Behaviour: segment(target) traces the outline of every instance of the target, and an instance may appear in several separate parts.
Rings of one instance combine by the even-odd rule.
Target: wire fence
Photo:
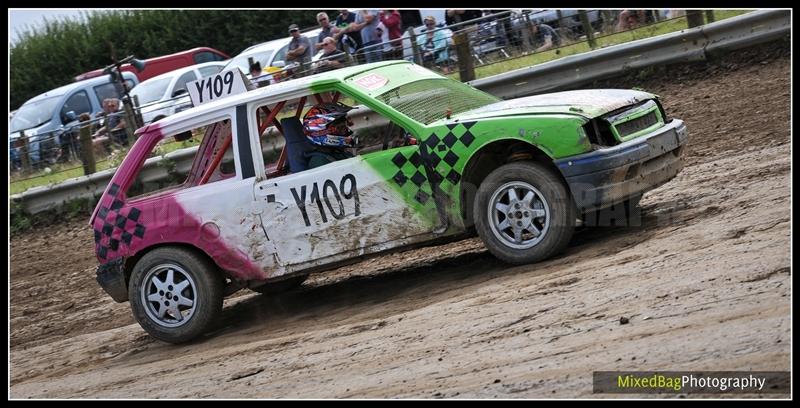
[[[476,68],[507,62],[551,50],[559,50],[585,42],[592,50],[606,37],[687,18],[680,12],[667,16],[657,10],[573,10],[513,11],[509,10],[450,25],[408,27],[401,38],[389,40],[354,51],[337,39],[337,48],[328,53],[320,52],[312,60],[301,63],[289,63],[280,68],[270,67],[273,72],[252,79],[254,83],[262,86],[344,67],[384,60],[408,60],[446,75],[457,73],[462,81],[474,79]],[[23,133],[10,141],[10,163],[12,184],[74,171],[86,165],[79,134],[80,127],[89,127],[92,136],[105,123],[106,117],[97,116],[81,122],[72,122],[55,131],[33,135]],[[137,127],[143,126],[192,106],[188,96],[184,94],[176,97],[140,105],[132,100],[133,111],[126,122],[135,122]],[[133,127],[126,131],[92,138],[94,160],[97,164],[120,161],[133,137]]]
[[[140,105],[134,102],[133,117],[128,117],[123,110],[111,114],[125,119],[126,123],[135,122],[136,126],[109,132],[97,132],[106,125],[108,115],[101,113],[96,114],[91,118],[81,121],[73,121],[56,130],[28,135],[24,129],[19,136],[10,139],[9,150],[11,177],[12,184],[74,171],[83,167],[85,161],[82,143],[79,136],[81,128],[88,127],[92,138],[93,155],[96,164],[120,161],[133,141],[131,130],[149,124],[162,118],[192,107],[189,97],[184,95]]]
[[[439,24],[434,27],[421,26],[406,29],[402,37],[367,46],[353,52],[338,39],[338,49],[330,55],[318,54],[313,60],[301,63],[291,62],[280,69],[272,68],[272,72],[256,79],[262,86],[338,68],[383,60],[408,60],[445,74],[459,73],[462,81],[475,79],[463,74],[476,68],[496,64],[550,50],[558,50],[585,42],[593,49],[598,47],[599,41],[616,34],[630,32],[686,18],[683,14],[672,11],[672,15],[668,17],[658,10],[641,10],[634,12],[623,10],[547,10],[543,11],[506,11],[450,25]]]

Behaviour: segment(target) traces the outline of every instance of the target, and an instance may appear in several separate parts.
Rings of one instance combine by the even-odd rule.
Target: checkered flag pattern
[[[119,188],[118,184],[112,184],[106,196],[101,201],[101,205],[94,223],[94,239],[96,247],[96,253],[103,259],[107,259],[110,252],[117,252],[122,244],[129,247],[135,238],[142,239],[146,230],[145,226],[138,222],[141,215],[140,209],[133,207],[123,209],[123,202],[116,198]]]
[[[431,183],[439,185],[448,182],[452,187],[447,190],[452,190],[461,179],[461,175],[455,168],[460,159],[458,151],[469,147],[475,139],[470,130],[476,122],[450,123],[444,130],[430,135],[423,141],[431,166],[435,171],[431,174],[427,174],[424,168],[423,158],[417,148],[404,152],[398,152],[391,160],[398,169],[392,179],[397,185],[404,189],[411,189],[414,199],[426,207],[431,201]]]

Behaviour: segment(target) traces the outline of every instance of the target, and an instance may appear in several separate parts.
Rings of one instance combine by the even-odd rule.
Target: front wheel
[[[222,309],[224,281],[212,263],[196,253],[182,248],[165,247],[155,249],[144,256],[134,266],[129,287],[129,297],[134,318],[153,337],[169,343],[179,343],[188,341],[202,334],[215,322]]]
[[[515,162],[501,166],[488,175],[479,187],[473,207],[473,213],[477,232],[490,252],[498,258],[512,264],[522,264],[536,262],[547,258],[564,249],[568,243],[574,231],[576,212],[568,190],[557,175],[543,165],[532,162]]]

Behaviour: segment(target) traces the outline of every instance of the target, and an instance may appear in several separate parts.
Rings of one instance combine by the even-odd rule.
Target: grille
[[[658,122],[658,118],[655,110],[645,115],[629,121],[614,125],[620,138],[623,139],[630,135],[647,128],[657,123]]]

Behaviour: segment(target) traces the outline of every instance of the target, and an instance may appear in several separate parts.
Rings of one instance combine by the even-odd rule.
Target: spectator
[[[535,22],[533,25],[533,36],[534,46],[537,47],[533,52],[538,52],[561,46],[560,37],[553,28],[546,24]]]
[[[382,53],[380,45],[381,41],[380,37],[376,34],[376,27],[380,22],[377,10],[362,10],[359,12],[360,20],[349,25],[348,31],[351,32],[358,30],[360,33],[362,44],[361,50],[365,57],[367,63],[377,62],[381,61]]]
[[[321,12],[317,14],[317,20],[320,25],[321,31],[317,37],[317,42],[314,46],[317,51],[323,49],[323,40],[328,37],[332,37],[338,29],[331,24],[328,16],[326,12]]]
[[[400,13],[396,10],[382,10],[379,16],[381,21],[387,32],[389,41],[390,51],[388,52],[387,59],[402,59],[403,54],[402,35],[403,37],[402,26],[402,21]]]
[[[106,135],[111,142],[125,146],[128,146],[128,138],[125,130],[126,124],[121,112],[119,112],[120,104],[119,99],[113,98],[108,98],[103,101],[103,112],[99,113],[98,116],[105,116],[103,124],[91,137],[96,138]]]
[[[338,30],[339,31],[334,33],[334,38],[339,42],[338,49],[346,50],[351,53],[358,49],[362,48],[362,39],[359,31],[349,31],[350,25],[361,19],[357,19],[357,15],[346,10],[340,10],[340,14],[335,21],[335,25]]]
[[[476,19],[481,18],[483,14],[481,10],[471,9],[467,10],[463,9],[447,9],[445,15],[445,22],[448,26],[460,23],[467,21]]]
[[[250,72],[251,78],[254,79],[262,75],[262,68],[260,63],[256,62],[251,65],[249,70]]]
[[[512,30],[511,17],[511,12],[504,15],[497,17],[495,22],[496,24],[495,28],[499,39],[500,39],[500,45],[508,45],[516,47],[520,46],[519,36],[515,35]],[[491,14],[499,14],[508,10],[491,10]]]
[[[263,72],[260,62],[254,62],[250,67],[250,77],[251,83],[257,87],[261,87],[269,85],[269,80],[267,77],[266,79],[262,77],[264,73]]]
[[[645,14],[644,10],[624,10],[619,14],[618,24],[616,30],[618,32],[635,29],[642,25],[645,21]]]
[[[448,26],[471,20],[477,19],[482,17],[482,13],[481,10],[477,10],[471,9],[472,10],[456,9],[447,9],[445,17],[445,22]],[[463,27],[459,27],[455,29],[458,30],[465,28]]]
[[[289,45],[286,55],[286,62],[293,62],[301,64],[305,64],[310,62],[312,57],[311,45],[309,39],[304,36],[300,33],[299,28],[295,23],[289,26],[289,32],[292,37],[292,39]]]
[[[671,9],[664,9],[666,10],[662,10],[662,14],[664,17],[664,19],[670,19],[685,16],[685,10]]]
[[[382,54],[381,60],[388,60],[399,59],[403,57],[395,58],[394,51],[388,38],[387,31],[383,23],[379,23],[376,29],[376,34],[380,40],[381,47],[380,50]]]
[[[421,49],[423,64],[427,66],[436,65],[442,67],[446,72],[448,69],[446,65],[449,60],[448,47],[448,40],[443,30],[437,30],[435,17],[428,16],[424,19],[425,27],[420,36],[416,37],[418,45]]]
[[[346,66],[347,60],[345,54],[337,48],[336,40],[331,37],[327,37],[322,41],[323,45],[323,53],[315,65],[315,73],[324,72],[334,70]]]

